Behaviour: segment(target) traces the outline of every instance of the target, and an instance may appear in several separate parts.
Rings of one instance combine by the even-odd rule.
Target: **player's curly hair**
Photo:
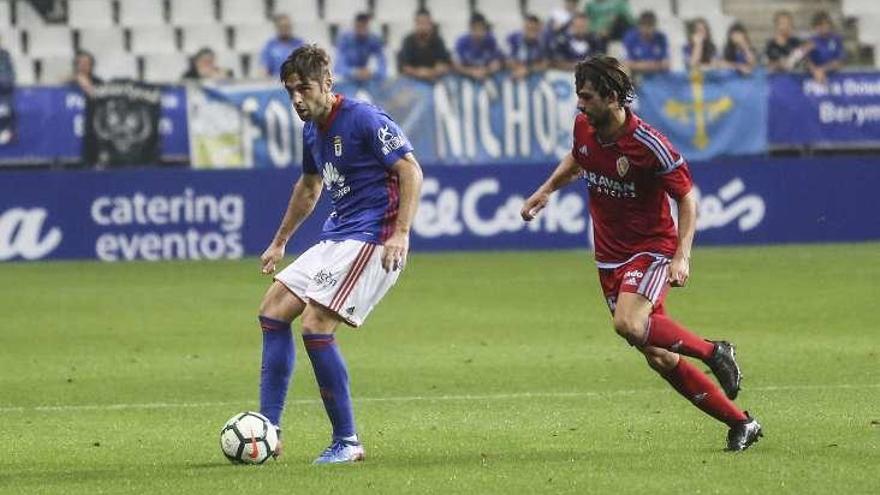
[[[280,79],[283,84],[291,75],[296,74],[300,79],[304,80],[321,81],[325,77],[330,76],[331,58],[327,51],[319,47],[315,44],[305,44],[295,49],[282,64],[280,72]]]
[[[578,63],[575,68],[575,84],[577,89],[581,88],[587,80],[601,97],[606,98],[614,94],[620,106],[624,107],[630,104],[634,96],[634,87],[631,79],[620,62],[614,57],[601,55],[589,58]]]

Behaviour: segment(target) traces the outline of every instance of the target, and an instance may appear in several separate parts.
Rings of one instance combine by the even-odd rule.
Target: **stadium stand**
[[[178,26],[201,25],[209,25],[216,24],[218,20],[217,15],[216,3],[212,0],[173,0],[170,4],[170,19],[171,23]]]
[[[74,28],[84,28],[109,27],[113,25],[113,8],[110,0],[77,0],[68,3],[68,24]]]
[[[160,26],[165,24],[165,10],[161,4],[152,3],[139,0],[117,0],[119,11],[119,21],[121,25],[129,27],[144,26]]]

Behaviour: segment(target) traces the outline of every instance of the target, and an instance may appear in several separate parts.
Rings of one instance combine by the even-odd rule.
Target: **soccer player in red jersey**
[[[521,213],[524,220],[531,221],[545,205],[553,192],[580,178],[586,179],[594,231],[596,258],[602,290],[613,316],[613,325],[618,334],[644,354],[649,365],[678,392],[707,414],[729,426],[728,451],[742,451],[762,437],[761,425],[732,402],[740,388],[741,374],[735,359],[734,346],[728,342],[704,340],[665,314],[663,303],[669,287],[683,287],[689,278],[689,263],[694,235],[697,206],[691,175],[687,163],[664,136],[639,118],[628,106],[633,96],[632,82],[618,61],[612,57],[599,56],[580,62],[574,71],[579,114],[575,119],[573,149],[561,161],[549,178],[526,200]],[[724,392],[697,367],[682,356],[697,358],[710,367]],[[672,197],[678,204],[678,225],[676,230],[667,196]]]

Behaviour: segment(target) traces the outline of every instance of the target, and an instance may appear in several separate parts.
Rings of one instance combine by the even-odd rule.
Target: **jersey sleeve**
[[[365,136],[366,143],[370,151],[380,163],[388,168],[413,150],[409,141],[397,124],[385,113],[375,108],[363,111],[361,119],[362,124],[361,129]]]
[[[662,183],[665,191],[676,200],[681,198],[689,192],[693,183],[689,168],[684,158],[664,135],[648,127],[640,126],[634,131],[633,136],[644,146],[652,160],[655,173]]]
[[[302,170],[304,174],[319,174],[311,149],[311,141],[308,130],[308,126],[303,127],[303,149]]]
[[[585,132],[587,125],[586,118],[582,115],[578,115],[575,119],[572,134],[572,145],[571,154],[577,163],[584,165],[587,161],[587,157],[589,152],[586,146],[578,146],[578,136]]]

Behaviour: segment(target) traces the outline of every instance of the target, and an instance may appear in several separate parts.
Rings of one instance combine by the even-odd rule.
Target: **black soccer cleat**
[[[724,341],[708,341],[714,343],[714,350],[712,356],[704,362],[709,366],[728,398],[732,400],[736,398],[740,389],[742,374],[735,358],[735,349],[732,343]]]
[[[762,427],[760,423],[746,412],[747,420],[736,424],[730,428],[728,435],[728,443],[727,450],[733,452],[739,452],[747,449],[761,437],[763,437]]]

